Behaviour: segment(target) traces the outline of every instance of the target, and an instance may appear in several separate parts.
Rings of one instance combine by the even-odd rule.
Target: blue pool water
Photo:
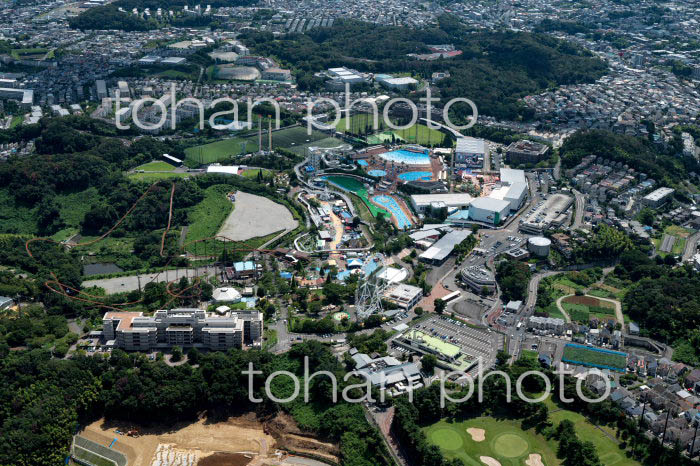
[[[427,152],[425,153],[414,152],[401,149],[380,154],[378,155],[380,157],[386,160],[398,163],[403,163],[411,165],[426,165],[430,164],[430,158]]]
[[[373,196],[373,201],[378,204],[390,211],[397,220],[397,224],[400,229],[411,227],[411,223],[403,211],[399,206],[397,202],[392,198],[388,196],[383,195]]]
[[[376,169],[374,170],[369,170],[368,173],[370,176],[381,177],[385,176],[387,173],[387,172],[383,170]]]
[[[360,166],[368,166],[368,162],[365,160],[358,160],[357,163]]]
[[[414,181],[418,180],[425,181],[430,181],[432,177],[432,172],[426,171],[416,171],[412,172],[406,172],[399,175],[399,178],[404,181]]]

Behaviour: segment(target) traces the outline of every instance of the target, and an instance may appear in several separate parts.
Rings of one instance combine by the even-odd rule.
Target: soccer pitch
[[[627,354],[621,352],[605,350],[573,344],[565,345],[562,361],[585,366],[601,368],[607,368],[621,372],[625,371],[627,360]]]

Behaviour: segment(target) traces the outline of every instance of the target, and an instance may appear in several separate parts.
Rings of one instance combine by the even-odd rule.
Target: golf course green
[[[467,466],[484,466],[481,457],[489,457],[494,459],[504,466],[524,466],[531,454],[540,455],[542,463],[546,466],[553,466],[561,464],[553,448],[546,438],[538,434],[534,430],[522,431],[519,420],[498,419],[490,417],[479,417],[460,422],[450,422],[446,420],[442,420],[424,429],[429,441],[440,448],[445,456],[449,458],[460,458]],[[478,437],[472,437],[468,429],[483,430],[484,434],[483,440]]]

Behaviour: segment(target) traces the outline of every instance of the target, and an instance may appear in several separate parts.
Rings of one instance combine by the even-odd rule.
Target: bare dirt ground
[[[270,235],[281,230],[291,231],[299,225],[291,213],[285,206],[276,203],[264,197],[239,191],[235,195],[235,208],[224,222],[218,234],[235,241],[243,241],[253,238]]]
[[[190,424],[183,423],[165,428],[148,428],[99,420],[87,426],[79,435],[106,446],[110,445],[113,439],[117,439],[112,448],[127,455],[129,466],[152,466],[155,460],[159,460],[161,465],[190,464],[200,466],[284,466],[293,464],[300,458],[289,456],[280,448],[318,456],[337,462],[339,453],[337,445],[320,441],[300,431],[291,417],[281,414],[263,423],[251,413],[219,422],[209,422],[204,418]],[[134,428],[141,434],[137,437],[130,437],[115,431],[125,432]],[[186,459],[190,462],[181,462]]]

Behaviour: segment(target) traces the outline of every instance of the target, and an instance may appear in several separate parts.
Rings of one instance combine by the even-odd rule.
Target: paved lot
[[[502,344],[503,340],[498,334],[486,329],[482,329],[474,328],[445,316],[440,316],[434,315],[419,324],[416,328],[423,332],[442,339],[446,342],[459,346],[463,352],[475,358],[482,358],[484,367],[489,367],[495,360],[495,356],[498,350],[502,349]]]
[[[238,191],[236,195],[235,207],[222,226],[218,234],[235,241],[244,241],[249,239],[268,235],[281,230],[291,231],[297,227],[298,223],[286,207],[276,203],[264,197]]]

